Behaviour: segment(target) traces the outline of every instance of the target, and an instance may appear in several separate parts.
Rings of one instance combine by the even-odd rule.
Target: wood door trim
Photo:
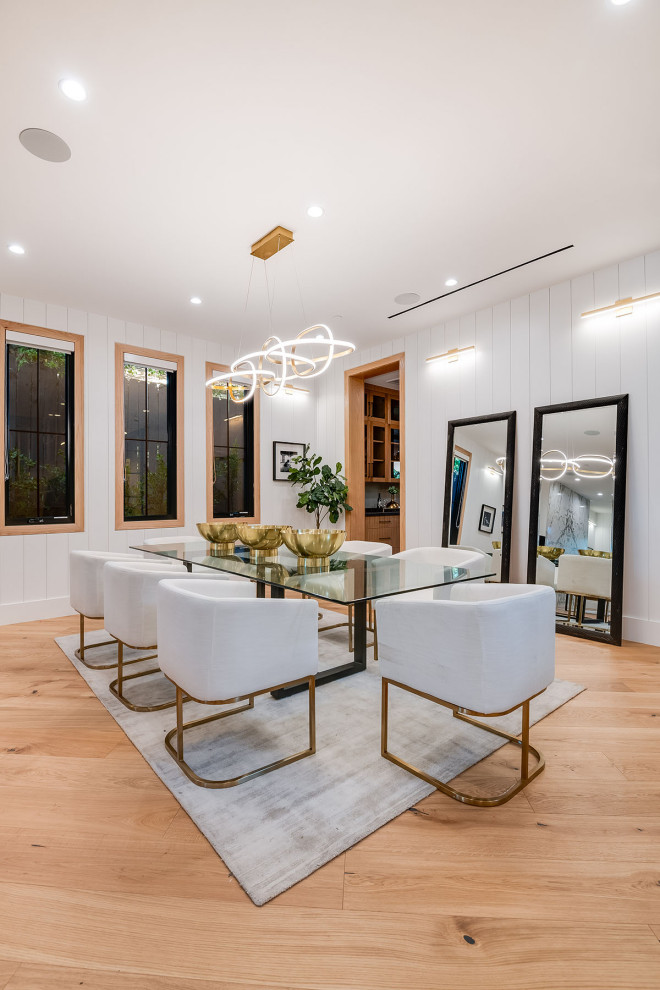
[[[405,549],[405,488],[406,484],[405,463],[405,353],[399,353],[344,371],[344,381],[345,471],[349,488],[349,499],[355,510],[346,516],[347,539],[361,540],[365,538],[365,516],[364,509],[365,489],[364,466],[364,399],[365,379],[374,375],[399,370],[400,422],[399,420],[401,478],[399,483],[400,499],[399,538],[400,548]]]

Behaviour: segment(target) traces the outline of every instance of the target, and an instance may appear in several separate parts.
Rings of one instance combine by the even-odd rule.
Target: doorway
[[[349,502],[354,509],[346,515],[347,539],[391,543],[394,552],[405,549],[405,354],[401,353],[345,371],[345,428],[346,474],[349,491]],[[388,508],[388,502],[398,502],[399,509]],[[396,496],[389,490],[396,489]]]

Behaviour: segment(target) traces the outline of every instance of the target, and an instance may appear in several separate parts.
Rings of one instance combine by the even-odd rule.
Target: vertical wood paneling
[[[90,549],[105,549],[109,544],[109,533],[111,514],[114,519],[114,488],[110,474],[111,454],[115,448],[109,446],[108,418],[114,420],[114,394],[108,390],[114,387],[114,354],[108,344],[108,321],[106,317],[90,313],[86,343],[86,395],[87,399],[86,442],[87,463],[86,516]],[[112,375],[108,375],[105,367],[109,354],[112,362]]]
[[[510,408],[511,384],[510,302],[493,307],[493,412],[506,411]]]
[[[435,373],[440,365],[429,365],[424,362],[424,367],[420,367],[416,335],[409,335],[405,340],[405,439],[406,443],[405,458],[405,476],[403,480],[405,487],[405,521],[406,547],[420,546],[419,513],[419,497],[425,497],[427,493],[419,491],[418,474],[420,453],[425,456],[424,449],[419,440],[424,437],[426,423],[420,422],[418,404],[418,381],[421,374],[436,378]]]
[[[550,332],[550,395],[552,404],[572,401],[572,369],[571,365],[572,343],[572,335],[571,330],[572,318],[570,294],[571,290],[569,282],[550,287],[550,306],[549,304]]]
[[[595,347],[595,338],[588,320],[582,319],[581,313],[594,308],[594,276],[590,274],[571,280],[571,317],[572,329],[571,333],[572,353],[572,397],[574,401],[596,397]]]
[[[24,310],[23,299],[3,292],[0,296],[0,318],[11,321],[22,322],[27,322],[24,318]]]
[[[524,583],[526,579],[526,543],[529,520],[529,481],[531,438],[530,373],[530,299],[528,295],[512,301],[510,323],[511,363],[511,390],[509,408],[517,410],[517,462],[514,474],[514,498],[512,528],[512,547],[510,580]]]
[[[466,354],[465,359],[458,362],[458,372],[461,403],[461,418],[469,417],[474,415],[476,410],[476,363],[474,354]],[[474,313],[460,318],[459,327],[459,347],[475,346],[476,341],[476,319]]]
[[[595,318],[583,321],[586,331],[594,337],[596,377],[596,394],[600,396],[620,394],[621,388],[620,319],[604,318]],[[615,265],[594,274],[594,309],[613,304],[619,297],[619,267]]]
[[[26,299],[24,302],[23,313],[23,322],[29,325],[47,327],[46,309],[46,305],[41,302]]]
[[[646,333],[647,329],[647,308],[643,306],[636,309],[632,315],[618,318],[614,316],[606,317],[619,323],[622,343],[621,350],[621,391],[630,393],[629,417],[627,490],[633,498],[628,503],[626,522],[626,563],[624,577],[624,615],[645,618],[649,615],[649,554],[656,551],[649,547],[649,424]],[[619,292],[621,298],[646,294],[644,258],[622,263],[619,267]],[[657,504],[657,491],[654,495],[654,509]]]
[[[432,511],[431,545],[441,545],[445,468],[445,456],[447,436],[447,421],[445,395],[432,365],[427,367],[426,374],[429,383],[430,399],[430,426],[431,430],[428,457],[431,464],[431,489],[430,496]],[[431,354],[443,353],[446,351],[444,325],[441,324],[431,329]]]
[[[649,605],[649,617],[653,622],[660,623],[660,555],[655,551],[660,544],[660,513],[656,510],[660,499],[660,449],[657,426],[660,421],[660,348],[660,304],[653,304],[646,307],[645,316],[647,327],[647,373],[648,421],[649,427],[647,449],[649,505],[648,528],[648,546],[653,549],[649,555],[648,575]],[[647,256],[645,263],[645,293],[660,292],[660,251]],[[629,506],[637,504],[634,493],[629,489]]]
[[[475,360],[476,392],[475,415],[487,415],[493,411],[493,351],[492,328],[492,309],[477,312],[475,323],[475,345],[476,349]]]

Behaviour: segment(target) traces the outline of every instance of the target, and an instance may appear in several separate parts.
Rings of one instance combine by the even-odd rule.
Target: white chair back
[[[173,562],[172,564],[140,560],[135,564],[109,562],[104,567],[105,627],[113,637],[134,648],[150,648],[157,645],[157,623],[156,602],[158,583],[166,578],[188,581],[208,580],[212,583],[234,584],[221,576],[188,573],[180,563]],[[236,596],[254,596],[255,592],[253,584],[240,584],[242,590]]]
[[[373,556],[386,557],[392,555],[392,547],[388,544],[380,542],[373,542],[356,540],[354,541],[345,541],[340,549],[345,552]]]
[[[70,604],[74,610],[90,618],[104,618],[104,597],[103,568],[108,561],[127,562],[140,562],[144,559],[138,554],[88,550],[74,550],[69,553],[70,583]]]
[[[557,579],[557,591],[600,599],[610,599],[612,582],[612,559],[589,556],[563,554],[559,559]]]
[[[248,599],[246,592],[252,585],[231,582],[165,580],[158,586],[158,631],[160,669],[174,682],[199,701],[240,698],[276,685],[298,680],[316,674],[318,667],[317,603],[302,599]]]

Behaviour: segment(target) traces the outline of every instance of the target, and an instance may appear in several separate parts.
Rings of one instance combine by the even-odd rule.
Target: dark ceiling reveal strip
[[[482,283],[557,254],[561,253],[574,247],[572,244],[552,251],[489,276],[480,279],[468,284],[449,291],[426,301],[414,305],[389,316],[388,319],[394,318],[442,299],[475,286]]]

